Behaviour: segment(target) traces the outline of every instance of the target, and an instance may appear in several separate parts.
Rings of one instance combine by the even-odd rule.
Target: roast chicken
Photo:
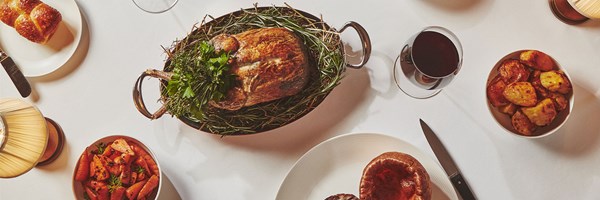
[[[296,94],[301,91],[308,82],[309,74],[309,65],[308,56],[301,40],[292,32],[284,28],[261,28],[249,30],[235,35],[224,34],[218,35],[209,41],[215,48],[216,51],[225,51],[229,52],[231,56],[229,61],[231,68],[231,72],[237,76],[235,86],[229,90],[223,100],[210,102],[211,105],[218,108],[229,110],[237,110],[243,107],[249,106],[278,99]]]

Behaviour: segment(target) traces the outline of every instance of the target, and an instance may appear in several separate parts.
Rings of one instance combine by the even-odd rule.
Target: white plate
[[[409,154],[416,158],[425,168],[430,176],[432,184],[432,199],[457,199],[457,195],[454,191],[453,187],[442,168],[431,158],[422,153],[420,150],[408,143],[394,137],[380,134],[366,133],[361,133],[357,134],[351,134],[334,137],[314,147],[302,156],[291,169],[280,187],[276,199],[281,200],[322,200],[331,195],[341,193],[349,193],[358,196],[359,185],[364,167],[375,157],[385,152],[392,151],[396,151]]]
[[[58,10],[62,16],[62,21],[59,25],[58,29],[51,39],[45,44],[40,44],[29,41],[17,33],[14,28],[0,22],[0,46],[14,61],[18,65],[25,76],[30,77],[41,76],[52,72],[64,65],[74,53],[78,46],[82,33],[82,17],[77,3],[73,0],[47,0],[43,2]]]

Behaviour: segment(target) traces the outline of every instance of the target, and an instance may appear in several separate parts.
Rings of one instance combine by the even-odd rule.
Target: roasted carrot
[[[109,200],[110,198],[110,196],[109,189],[105,186],[106,187],[102,187],[98,192],[98,200]]]
[[[138,200],[145,198],[158,186],[158,182],[159,180],[158,176],[154,175],[152,175],[140,191],[137,197]]]
[[[120,169],[121,173],[119,177],[120,182],[123,184],[130,184],[131,176],[131,169],[129,165],[120,165]]]
[[[85,187],[85,191],[87,195],[90,199],[91,200],[97,200],[98,198],[97,194],[90,188],[89,187]]]
[[[148,176],[152,175],[152,171],[150,171],[150,170],[147,163],[145,159],[140,156],[140,157],[137,158],[139,159],[136,159],[135,163],[144,169],[144,171]]]
[[[137,195],[138,195],[140,190],[142,189],[146,182],[147,181],[142,181],[137,183],[136,183],[131,186],[130,187],[126,189],[126,194],[127,198],[131,200],[136,199]]]
[[[110,200],[122,200],[123,198],[124,193],[125,195],[126,188],[125,188],[121,186],[120,186],[116,188],[115,188],[111,194],[111,196]]]
[[[137,179],[137,173],[135,172],[131,172],[131,175],[130,184],[132,184],[136,183]]]
[[[85,150],[80,157],[75,175],[75,180],[78,181],[84,181],[88,179],[90,170],[90,164],[89,166],[90,160],[90,158],[86,148],[86,152]]]
[[[144,157],[148,166],[152,172],[153,175],[158,175],[156,176],[160,177],[160,175],[159,171],[158,166],[155,161],[154,161],[150,155],[146,154]]]
[[[145,174],[147,173],[143,172],[138,172],[137,175],[137,181],[142,181],[146,179],[146,175]]]
[[[102,182],[103,181],[90,180],[85,183],[85,186],[90,188],[97,192],[101,190],[101,188],[105,188],[107,186],[106,183]]]
[[[148,153],[142,148],[138,145],[136,144],[132,144],[130,145],[133,150],[138,156],[143,158],[146,162],[151,173],[148,174],[152,175],[156,175],[160,177],[158,166],[156,163]]]

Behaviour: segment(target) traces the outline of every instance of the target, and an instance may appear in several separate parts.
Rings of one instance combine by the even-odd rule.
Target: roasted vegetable
[[[146,162],[151,173],[147,173],[150,175],[156,175],[160,177],[158,166],[156,163],[148,153],[138,145],[132,144],[131,146],[135,153],[139,155],[137,156],[144,158],[144,159]]]
[[[155,175],[152,176],[151,176],[143,187],[140,191],[138,196],[137,197],[138,200],[147,197],[158,185],[159,178]]]
[[[118,151],[124,154],[128,154],[132,156],[136,155],[135,154],[132,150],[127,142],[123,139],[116,139],[111,145],[111,147],[117,151]]]
[[[128,199],[133,200],[131,199],[136,199],[140,191],[143,187],[145,185],[146,181],[142,181],[134,184],[128,188],[126,190],[126,195]]]
[[[551,57],[544,53],[536,50],[528,50],[530,51],[525,51],[520,54],[520,60],[527,65],[532,68],[537,69],[543,71],[549,71],[553,69],[555,65],[553,60]]]
[[[520,107],[514,104],[510,103],[510,104],[503,106],[498,107],[500,111],[501,112],[512,116],[512,114],[513,116],[518,109]]]
[[[120,186],[116,188],[115,188],[113,192],[111,194],[111,198],[109,199],[114,200],[122,200],[124,196],[126,190],[127,189],[121,186]]]
[[[501,76],[496,76],[490,83],[487,88],[486,91],[489,100],[492,105],[496,107],[501,106],[508,105],[510,102],[503,96],[503,92],[506,86],[506,83],[502,80]]]
[[[98,199],[98,195],[90,188],[88,187],[84,187],[85,192],[84,196],[86,196],[91,200],[96,200]]]
[[[98,155],[94,155],[93,158],[93,160],[91,166],[90,166],[93,173],[92,173],[96,180],[105,180],[109,178],[109,174],[101,159]]]
[[[102,188],[97,192],[98,196],[98,200],[108,200],[110,199],[110,195],[109,191],[107,187],[104,187]]]
[[[562,71],[549,71],[547,72],[542,72],[540,75],[540,81],[542,86],[550,91],[554,92],[558,92],[562,94],[566,94],[570,92],[571,90],[571,84]]]
[[[542,72],[538,70],[536,70],[532,73],[531,74],[530,81],[533,87],[535,88],[538,98],[546,98],[550,96],[550,92],[544,87],[542,85],[540,79],[540,75]]]
[[[536,105],[537,101],[537,96],[535,90],[531,84],[532,83],[526,82],[516,82],[508,85],[506,87],[503,92],[503,96],[509,101],[514,104],[521,106],[532,106]]]
[[[90,167],[89,162],[90,164],[90,156],[86,148],[86,152],[85,150],[80,157],[75,174],[75,180],[78,181],[84,181],[88,179],[89,177]]]
[[[500,75],[505,82],[505,83],[509,84],[515,82],[520,82],[527,81],[529,78],[530,72],[528,68],[522,63],[518,60],[512,59],[508,59],[510,60],[505,60],[498,69]]]
[[[567,100],[565,96],[561,94],[555,93],[550,93],[550,98],[553,100],[556,110],[560,112],[561,111],[566,109],[569,105],[569,100]]]
[[[531,136],[536,129],[537,127],[520,111],[516,111],[514,115],[512,116],[511,121],[512,124],[515,129],[520,133],[527,136]]]
[[[556,116],[557,112],[554,106],[554,102],[551,99],[547,98],[538,103],[536,106],[532,107],[523,107],[521,110],[527,117],[532,123],[538,126],[545,126],[551,123]]]

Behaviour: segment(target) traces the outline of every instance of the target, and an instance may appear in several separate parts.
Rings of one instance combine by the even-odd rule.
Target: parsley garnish
[[[214,47],[206,41],[191,43],[186,49],[177,51],[171,57],[171,63],[173,74],[168,82],[166,89],[169,98],[165,105],[173,116],[185,116],[194,119],[200,119],[204,118],[204,111],[209,101],[219,101],[226,95],[228,90],[234,85],[235,75],[230,72],[229,57],[229,53],[224,51],[215,51]]]
[[[107,146],[107,144],[105,144],[101,142],[102,143],[100,143],[96,145],[97,149],[97,154],[103,154],[103,153],[105,150]]]
[[[120,180],[118,176],[114,175],[111,174],[111,175],[108,181],[108,186],[109,190],[111,193],[117,188],[121,186],[122,186],[122,182]]]

